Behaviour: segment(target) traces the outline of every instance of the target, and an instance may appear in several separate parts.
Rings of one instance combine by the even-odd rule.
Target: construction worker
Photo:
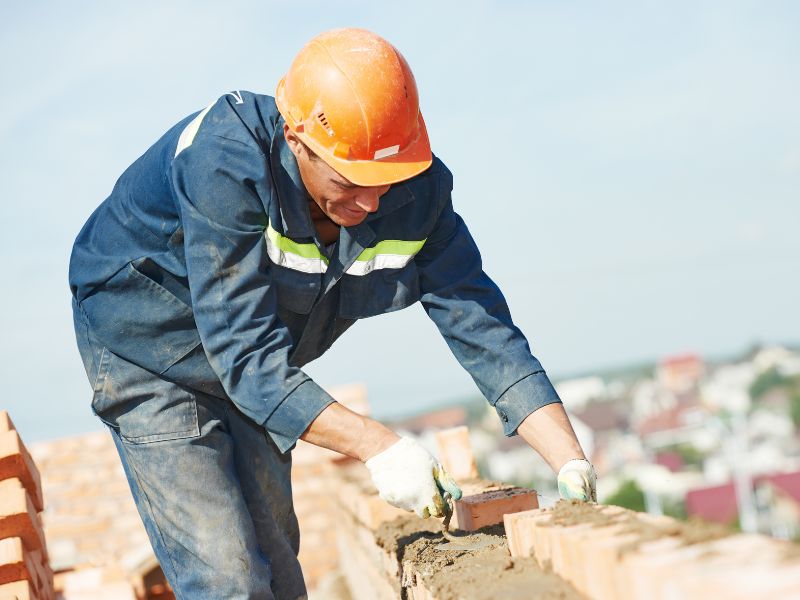
[[[507,435],[518,433],[557,471],[561,496],[595,500],[595,480],[553,386],[511,318],[502,293],[482,269],[479,251],[451,202],[452,176],[443,163],[432,155],[412,72],[401,54],[381,37],[363,30],[341,28],[316,37],[302,49],[277,87],[276,98],[236,90],[176,124],[123,173],[110,195],[93,213],[76,239],[69,268],[77,342],[94,392],[92,409],[111,429],[134,497],[154,549],[177,598],[300,598],[306,593],[298,558],[299,537],[290,484],[291,450],[299,438],[364,461],[382,498],[423,517],[444,515],[443,492],[459,498],[461,491],[422,445],[340,405],[300,369],[325,352],[356,320],[398,310],[420,301],[456,356],[497,412]],[[362,352],[380,352],[383,339]]]

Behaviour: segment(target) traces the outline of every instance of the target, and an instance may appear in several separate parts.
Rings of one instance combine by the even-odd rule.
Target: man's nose
[[[378,210],[381,195],[389,188],[385,186],[381,186],[379,187],[369,187],[361,188],[356,195],[355,200],[356,205],[361,209],[367,212],[372,213]]]

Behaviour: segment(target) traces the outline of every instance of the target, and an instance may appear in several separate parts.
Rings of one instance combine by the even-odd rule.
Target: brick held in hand
[[[504,515],[538,508],[538,500],[536,492],[529,489],[516,487],[503,490],[495,490],[464,497],[460,500],[455,502],[455,510],[457,518],[458,528],[465,531],[474,531],[486,526],[502,523]]]
[[[37,511],[43,511],[43,501],[40,474],[27,449],[16,431],[12,430],[0,433],[0,480],[15,478],[21,480],[31,497]]]

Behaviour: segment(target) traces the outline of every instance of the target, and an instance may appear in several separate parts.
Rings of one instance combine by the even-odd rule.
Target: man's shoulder
[[[280,117],[273,97],[242,90],[235,90],[224,94],[196,115],[187,128],[195,128],[192,143],[203,144],[215,139],[223,139],[240,142],[249,146],[257,147],[263,154],[268,154],[272,138]]]
[[[404,182],[409,186],[421,189],[425,189],[433,191],[443,185],[448,185],[452,189],[452,173],[441,159],[433,154],[431,166],[420,174]]]
[[[404,182],[405,187],[410,191],[415,200],[421,201],[422,205],[428,207],[429,211],[439,212],[450,196],[453,186],[453,175],[441,159],[434,155],[431,166],[422,173]],[[414,203],[420,205],[419,201]]]

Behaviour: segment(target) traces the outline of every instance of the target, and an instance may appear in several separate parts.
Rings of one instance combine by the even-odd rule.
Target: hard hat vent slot
[[[334,135],[334,132],[327,119],[324,112],[317,113],[317,118],[319,122],[325,130],[330,136]]]

